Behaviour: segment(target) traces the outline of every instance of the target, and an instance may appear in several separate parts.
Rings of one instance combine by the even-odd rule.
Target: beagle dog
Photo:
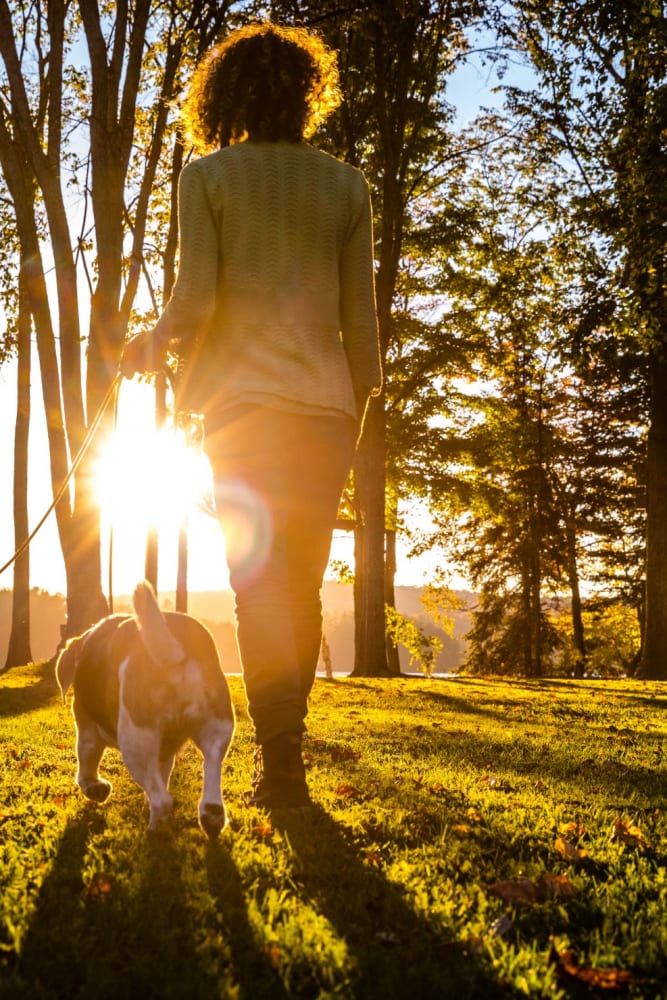
[[[221,787],[221,769],[234,729],[234,716],[229,692],[213,638],[203,625],[186,614],[161,612],[151,586],[145,581],[136,587],[133,597],[134,615],[112,614],[80,636],[70,640],[58,657],[55,670],[64,702],[70,686],[74,691],[73,711],[77,734],[78,786],[89,799],[103,803],[113,790],[110,782],[98,776],[98,767],[107,746],[118,746],[128,771],[145,792],[150,808],[149,829],[153,829],[172,812],[173,800],[167,788],[176,753],[187,739],[192,739],[204,756],[203,793],[198,807],[201,828],[213,840],[227,822]]]

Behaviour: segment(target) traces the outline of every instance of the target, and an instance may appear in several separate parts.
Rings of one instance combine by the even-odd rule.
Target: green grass
[[[667,996],[667,786],[662,758],[667,724],[667,686],[636,682],[521,682],[481,678],[317,681],[314,692],[306,750],[317,808],[269,819],[242,803],[251,768],[250,732],[239,678],[230,678],[239,726],[223,775],[231,823],[217,845],[209,846],[195,822],[201,769],[195,750],[184,750],[171,781],[177,804],[173,826],[149,836],[142,793],[129,779],[116,752],[107,751],[103,769],[115,783],[113,796],[104,808],[87,804],[74,785],[73,724],[46,668],[33,665],[0,677],[0,998],[265,998],[298,997],[401,998]]]

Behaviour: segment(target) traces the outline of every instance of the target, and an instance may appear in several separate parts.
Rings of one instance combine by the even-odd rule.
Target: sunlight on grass
[[[172,785],[177,805],[174,826],[149,836],[142,797],[115,752],[108,753],[103,765],[115,788],[107,807],[88,806],[75,789],[73,731],[68,709],[59,704],[51,677],[37,666],[13,671],[1,679],[3,745],[0,760],[0,993],[5,997],[61,996],[110,997],[143,990],[145,996],[252,997],[403,997],[584,996],[595,990],[623,989],[626,996],[659,998],[667,973],[667,839],[663,753],[667,724],[667,690],[661,684],[548,681],[528,683],[472,678],[385,681],[344,679],[316,682],[306,751],[317,809],[269,817],[242,803],[251,768],[251,742],[240,679],[230,678],[240,725],[223,774],[231,824],[216,846],[208,846],[195,823],[201,762],[191,746],[179,758]]]

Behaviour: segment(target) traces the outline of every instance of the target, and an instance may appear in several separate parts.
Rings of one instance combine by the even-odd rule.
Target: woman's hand
[[[126,343],[120,361],[120,372],[126,378],[130,379],[136,374],[158,371],[163,367],[166,357],[166,348],[154,334],[154,330],[148,330],[133,337]]]

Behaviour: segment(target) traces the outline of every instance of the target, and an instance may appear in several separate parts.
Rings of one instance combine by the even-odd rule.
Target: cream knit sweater
[[[245,142],[229,146],[189,164],[182,172],[179,189],[180,260],[178,277],[170,300],[154,331],[160,340],[175,341],[185,364],[179,406],[204,412],[250,402],[303,413],[347,414],[360,419],[369,394],[380,386],[381,374],[374,292],[371,208],[367,184],[360,171],[304,143]]]

